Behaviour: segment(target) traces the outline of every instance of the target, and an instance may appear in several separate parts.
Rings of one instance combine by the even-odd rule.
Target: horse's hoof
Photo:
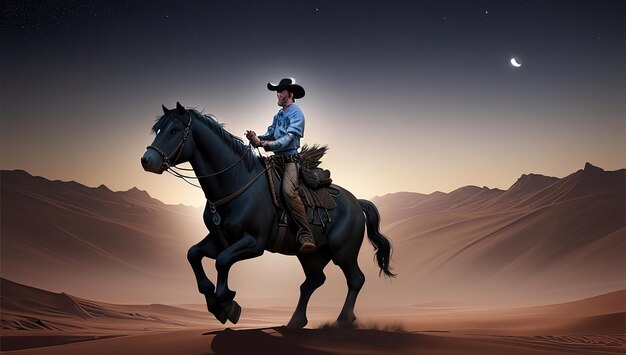
[[[236,301],[228,301],[230,302],[225,302],[221,303],[222,309],[224,309],[228,319],[229,320],[235,325],[238,321],[240,317],[241,312],[241,308]]]
[[[225,311],[220,309],[216,314],[214,314],[217,320],[221,322],[223,324],[225,324],[228,319],[228,317]]]
[[[222,323],[223,324],[225,324],[228,319],[226,312],[223,309],[216,301],[216,300],[215,296],[211,294],[212,295],[205,295],[207,306],[208,311],[214,315],[216,319]]]
[[[308,322],[308,321],[306,318],[302,319],[296,319],[292,318],[287,325],[287,327],[291,328],[300,329],[305,327]]]
[[[346,318],[341,317],[337,319],[337,326],[341,328],[354,328],[356,327],[355,323],[356,319],[355,315],[350,317],[346,317]]]

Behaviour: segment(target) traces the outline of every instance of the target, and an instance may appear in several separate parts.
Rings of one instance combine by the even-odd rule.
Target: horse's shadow
[[[281,326],[277,327],[237,330],[226,329],[221,331],[207,333],[203,335],[215,335],[212,341],[211,350],[217,355],[240,354],[294,354],[299,355],[349,353],[353,351],[363,351],[369,349],[377,353],[398,353],[409,348],[416,346],[424,339],[422,335],[402,332],[371,329],[341,328],[295,329]]]

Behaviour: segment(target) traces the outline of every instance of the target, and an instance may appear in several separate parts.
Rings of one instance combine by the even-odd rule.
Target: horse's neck
[[[194,141],[197,148],[190,162],[196,175],[200,177],[222,172],[215,176],[200,179],[200,183],[206,197],[214,202],[215,200],[223,198],[239,189],[242,185],[241,181],[246,181],[254,173],[248,170],[245,158],[226,171],[222,171],[238,161],[243,153],[238,153],[220,137],[208,127],[198,122],[198,125],[203,127],[198,134],[194,134]]]

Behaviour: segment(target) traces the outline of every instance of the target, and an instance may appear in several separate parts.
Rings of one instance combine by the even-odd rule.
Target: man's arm
[[[267,134],[267,133],[265,134],[257,137],[262,141],[273,141],[274,139],[273,135]]]
[[[257,136],[256,131],[247,131],[246,137],[252,144],[255,147],[263,146],[260,141],[271,141],[275,140],[274,133],[276,125],[277,118],[278,117],[274,116],[272,124],[267,128],[267,132],[261,136]]]
[[[276,150],[280,150],[287,147],[293,140],[295,136],[293,133],[289,133],[277,140],[271,141],[263,141],[261,142],[263,147],[267,150],[272,151]]]
[[[272,124],[268,127],[266,133],[260,136],[258,136],[260,140],[268,140],[272,141],[276,138],[274,138],[274,133],[277,119],[276,114],[273,118]]]
[[[303,139],[304,134],[305,122],[304,115],[300,109],[298,109],[293,111],[290,115],[289,120],[289,125],[287,129],[287,133],[291,133]]]

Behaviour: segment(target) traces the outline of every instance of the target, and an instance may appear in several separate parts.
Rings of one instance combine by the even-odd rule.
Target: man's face
[[[286,90],[278,91],[276,92],[277,98],[277,102],[278,106],[282,106],[282,107],[290,105],[293,103],[293,94],[288,92],[288,90],[284,89]]]

